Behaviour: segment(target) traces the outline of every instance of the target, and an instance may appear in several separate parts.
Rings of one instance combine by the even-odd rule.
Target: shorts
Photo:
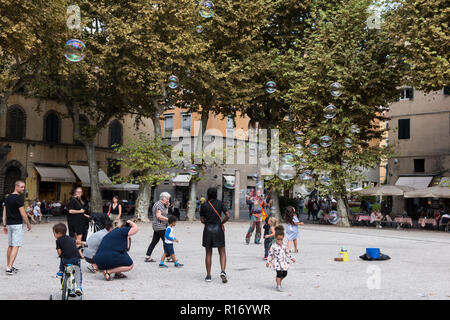
[[[9,246],[17,247],[21,247],[22,245],[24,230],[23,224],[19,224],[15,225],[7,225],[8,238],[8,242]]]
[[[287,269],[286,271],[280,270],[276,270],[277,276],[275,277],[283,279],[284,278],[287,276]]]
[[[164,248],[164,254],[167,254],[165,255],[170,256],[174,254],[174,249],[173,244],[169,244],[164,242],[163,246]]]

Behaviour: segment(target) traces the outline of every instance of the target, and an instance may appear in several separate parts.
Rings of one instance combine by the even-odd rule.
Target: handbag
[[[215,208],[211,203],[209,200],[208,202],[213,209],[215,213],[216,213],[219,218],[220,221],[222,221],[221,219],[221,215],[219,214]],[[223,224],[221,224],[223,232],[224,230],[225,232],[225,228]]]

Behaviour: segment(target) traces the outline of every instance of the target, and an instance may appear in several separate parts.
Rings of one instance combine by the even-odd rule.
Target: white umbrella
[[[381,185],[376,187],[362,190],[357,192],[361,195],[387,196],[403,196],[405,192],[416,190],[414,188],[407,186],[395,185]]]
[[[404,194],[405,198],[450,198],[450,189],[449,187],[439,186],[433,186],[435,187],[430,187],[428,188],[411,191]]]

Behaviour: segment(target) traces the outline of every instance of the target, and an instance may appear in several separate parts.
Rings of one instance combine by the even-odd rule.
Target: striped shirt
[[[156,218],[156,214],[157,210],[160,210],[163,216],[167,218],[168,216],[168,211],[167,209],[161,201],[157,201],[153,206],[152,210],[153,216],[153,221],[152,226],[154,231],[158,231],[165,230],[167,226],[167,221],[162,221]]]

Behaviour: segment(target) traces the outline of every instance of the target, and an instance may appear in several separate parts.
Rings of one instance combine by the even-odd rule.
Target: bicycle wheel
[[[68,279],[67,275],[65,273],[62,280],[62,300],[68,300],[69,296]]]

